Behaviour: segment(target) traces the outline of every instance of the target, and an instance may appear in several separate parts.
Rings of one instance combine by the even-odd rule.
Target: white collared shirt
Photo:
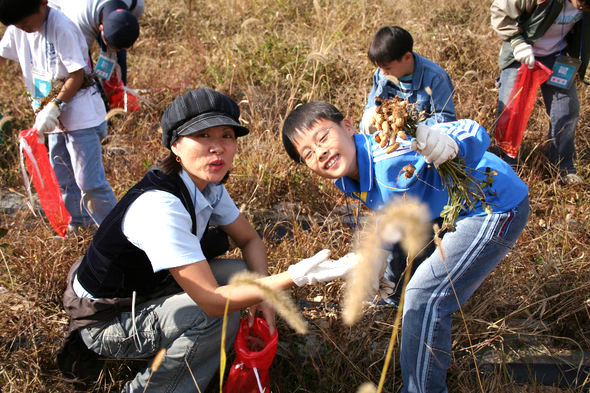
[[[154,272],[206,260],[199,244],[208,223],[212,225],[227,225],[236,220],[239,214],[239,210],[223,185],[209,183],[201,193],[186,172],[182,169],[180,176],[188,189],[195,208],[197,235],[191,233],[192,223],[190,215],[180,200],[175,196],[167,192],[158,190],[149,190],[136,199],[128,208],[122,222],[122,231],[130,242],[145,252],[150,260]]]

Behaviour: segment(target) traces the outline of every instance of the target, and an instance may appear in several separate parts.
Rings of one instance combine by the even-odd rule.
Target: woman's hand
[[[274,309],[271,305],[266,302],[262,302],[258,304],[248,308],[248,323],[249,327],[253,327],[254,319],[259,311],[268,324],[270,334],[273,335],[276,328],[276,314]]]

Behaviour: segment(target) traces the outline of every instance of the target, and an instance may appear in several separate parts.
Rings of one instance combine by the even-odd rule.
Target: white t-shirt
[[[547,56],[558,52],[564,49],[568,45],[564,38],[571,30],[576,22],[577,23],[583,16],[583,12],[574,7],[571,1],[565,1],[564,7],[562,11],[544,35],[533,45],[533,51],[535,56]]]
[[[8,26],[0,42],[0,56],[20,62],[26,88],[32,97],[36,97],[36,91],[42,90],[48,93],[47,83],[60,79],[67,79],[70,73],[83,69],[86,74],[90,72],[87,47],[82,35],[79,30],[64,14],[57,10],[49,8],[49,13],[46,21],[38,32],[28,33],[13,26]],[[59,118],[66,131],[73,131],[97,126],[104,122],[106,112],[104,104],[96,87],[79,90],[71,101],[66,104]]]
[[[104,5],[110,0],[49,0],[49,6],[59,9],[79,27],[85,37],[88,48],[92,48],[92,43],[96,41],[100,34],[99,26],[100,24],[100,14]],[[138,18],[144,13],[144,0],[137,0],[135,6],[130,12]],[[130,8],[134,0],[121,0]]]

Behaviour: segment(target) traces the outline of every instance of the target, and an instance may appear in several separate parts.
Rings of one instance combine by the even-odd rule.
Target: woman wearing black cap
[[[226,284],[230,275],[246,267],[265,276],[259,280],[270,287],[277,289],[332,280],[343,276],[351,267],[352,257],[339,262],[328,260],[329,253],[324,251],[289,267],[287,272],[267,277],[266,252],[262,240],[234,204],[222,183],[230,168],[236,151],[236,138],[247,134],[249,130],[239,124],[239,106],[228,97],[211,89],[197,89],[177,98],[167,109],[162,118],[163,144],[172,151],[157,169],[150,170],[143,179],[126,194],[102,223],[85,255],[74,264],[68,276],[68,286],[64,295],[64,305],[71,318],[70,337],[79,337],[87,348],[104,357],[152,357],[162,348],[168,349],[163,363],[151,377],[149,368],[140,371],[132,381],[126,383],[123,392],[142,391],[148,382],[149,391],[194,392],[193,372],[200,390],[204,391],[218,365],[221,328],[226,300],[230,299],[226,342],[231,346],[238,327],[240,310],[251,307],[250,312],[260,309],[274,331],[274,312],[264,305],[262,295],[255,287],[241,287],[237,292]],[[245,261],[212,259],[223,250],[216,250],[224,236],[205,234],[209,225],[218,225],[241,249]]]

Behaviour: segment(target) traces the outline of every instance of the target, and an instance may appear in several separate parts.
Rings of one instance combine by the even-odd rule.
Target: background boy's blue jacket
[[[454,87],[450,78],[446,72],[438,65],[430,60],[419,55],[413,52],[415,67],[412,77],[412,94],[408,99],[410,103],[416,103],[416,109],[419,111],[425,111],[427,118],[424,123],[428,125],[456,120],[456,115],[453,100]],[[393,82],[389,81],[378,67],[373,76],[373,86],[369,96],[365,111],[368,109],[377,105],[375,98],[390,99],[394,97],[396,91],[393,87]],[[427,86],[431,89],[432,95],[429,95],[426,90]]]
[[[404,141],[398,138],[401,145],[396,151],[388,154],[374,139],[372,135],[364,134],[354,134],[360,178],[360,184],[351,178],[343,177],[335,180],[336,186],[346,194],[360,200],[372,210],[377,210],[385,203],[395,197],[405,195],[412,196],[427,204],[430,210],[432,219],[437,218],[448,201],[448,192],[443,188],[441,179],[437,169],[433,165],[426,163],[423,156],[410,149],[410,141]],[[518,205],[528,193],[528,187],[503,160],[486,150],[490,142],[489,135],[485,129],[473,120],[461,120],[452,122],[438,124],[431,127],[450,135],[459,145],[459,157],[464,157],[466,166],[475,169],[471,173],[478,178],[486,178],[486,171],[495,170],[499,173],[495,176],[491,189],[486,194],[486,200],[495,213],[506,212]],[[460,216],[485,215],[479,202],[473,210],[465,212]],[[413,176],[406,178],[403,167],[411,163],[416,169]]]

